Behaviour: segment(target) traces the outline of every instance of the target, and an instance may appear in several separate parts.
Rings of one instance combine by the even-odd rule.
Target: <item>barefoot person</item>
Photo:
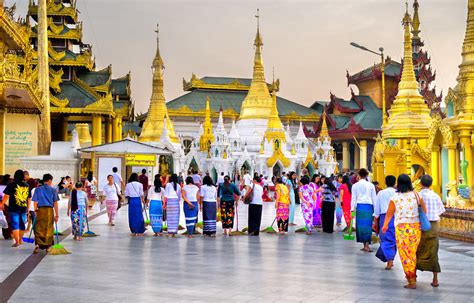
[[[77,241],[82,241],[82,237],[86,225],[87,207],[86,207],[88,202],[87,198],[87,194],[83,190],[83,186],[82,182],[77,182],[75,185],[75,189],[73,189],[69,199],[67,215],[71,217],[73,239]]]
[[[351,206],[351,210],[356,212],[356,232],[357,242],[362,243],[364,246],[361,250],[365,252],[371,252],[369,245],[371,242],[373,217],[373,204],[377,197],[376,195],[375,186],[367,180],[368,172],[364,167],[358,171],[359,181],[352,186]]]
[[[225,175],[223,183],[219,185],[218,192],[218,202],[220,206],[221,219],[222,225],[224,231],[224,235],[230,236],[234,225],[235,209],[238,205],[238,200],[241,194],[239,190],[235,184],[230,182],[230,177]]]
[[[23,170],[17,170],[14,175],[14,181],[8,184],[3,192],[3,198],[2,205],[8,204],[8,209],[12,225],[12,235],[15,242],[11,247],[17,247],[21,245],[23,236],[26,228],[28,211],[31,201],[31,197],[28,184],[24,180],[25,178]]]
[[[121,193],[120,184],[115,183],[115,179],[114,179],[113,175],[107,175],[107,184],[103,188],[102,192],[105,197],[105,201],[109,222],[107,223],[111,226],[115,226],[115,219],[116,215],[119,205],[119,196]]]
[[[35,242],[36,246],[34,252],[37,253],[38,249],[47,250],[54,244],[54,223],[57,222],[59,217],[58,206],[59,197],[57,191],[53,186],[53,178],[51,174],[45,174],[43,177],[43,185],[36,189],[32,199],[35,206],[34,208],[36,213],[36,222],[34,230]]]
[[[445,212],[445,209],[439,195],[429,188],[432,186],[433,181],[432,177],[428,175],[422,175],[421,180],[422,190],[420,191],[420,195],[426,205],[427,210],[426,214],[431,224],[431,229],[428,231],[422,231],[420,244],[419,244],[417,252],[417,261],[416,266],[417,270],[426,271],[431,271],[433,274],[433,280],[431,284],[434,288],[439,286],[438,277],[438,273],[441,271],[438,259],[439,240],[439,236],[438,232],[439,228],[440,215]]]
[[[422,198],[417,194],[414,191],[410,177],[405,174],[401,174],[397,180],[397,193],[392,198],[389,205],[382,230],[383,234],[387,232],[389,223],[395,214],[395,224],[397,248],[403,268],[408,284],[403,287],[413,289],[416,289],[416,276],[417,254],[417,250],[421,237],[421,229],[418,210],[420,205],[426,214],[426,207]]]
[[[129,225],[132,236],[143,236],[145,231],[145,227],[143,215],[142,211],[144,211],[142,207],[144,200],[143,186],[139,182],[137,173],[132,173],[129,178],[128,182],[125,187],[125,196],[128,197],[128,202],[129,206],[128,213]]]
[[[154,236],[162,236],[163,218],[163,196],[164,190],[161,182],[161,178],[159,174],[156,174],[154,178],[153,186],[150,187],[147,194],[147,204],[149,208],[150,220],[150,224],[154,233]]]
[[[188,176],[185,181],[186,185],[183,186],[182,191],[182,196],[184,201],[183,205],[183,209],[185,216],[186,226],[188,234],[188,238],[192,238],[194,233],[198,217],[199,207],[198,202],[200,198],[199,188],[195,184],[194,186],[194,181],[192,177]]]
[[[396,254],[396,244],[395,233],[394,218],[389,222],[387,231],[385,234],[379,230],[384,224],[386,218],[386,214],[391,199],[396,193],[395,185],[396,181],[396,177],[392,175],[388,175],[385,179],[386,189],[380,191],[377,195],[374,205],[374,218],[373,229],[379,233],[380,245],[376,253],[376,257],[382,261],[387,263],[385,269],[388,270],[392,269],[394,259]]]
[[[277,178],[277,184],[275,188],[275,192],[276,196],[275,201],[276,215],[277,225],[278,223],[279,234],[283,235],[288,232],[290,205],[289,190],[284,184],[282,178]]]

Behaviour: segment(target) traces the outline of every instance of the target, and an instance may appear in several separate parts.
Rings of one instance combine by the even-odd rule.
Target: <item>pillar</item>
[[[448,144],[444,146],[448,149],[448,165],[449,169],[448,172],[448,177],[449,181],[453,181],[453,180],[457,181],[456,174],[456,144]]]
[[[115,141],[113,142],[122,140],[122,133],[121,120],[121,116],[117,116],[113,118],[112,123],[112,140]]]
[[[473,168],[473,163],[471,162],[472,156],[471,136],[469,132],[470,131],[461,131],[460,137],[460,141],[462,145],[464,150],[463,151],[464,158],[468,163],[466,174],[467,174],[467,180],[464,180],[465,184],[467,184],[470,188],[473,184],[473,172],[472,174]]]
[[[350,169],[350,155],[349,146],[349,142],[345,141],[343,142],[342,143],[343,152],[342,156],[343,162],[343,166],[342,170],[345,171],[351,170]]]
[[[360,167],[360,152],[359,148],[357,144],[354,144],[354,169],[359,169]]]
[[[360,168],[363,168],[368,169],[367,162],[367,141],[365,140],[360,140],[359,145],[360,143]]]
[[[61,132],[60,130],[61,136],[61,141],[68,141],[69,137],[68,136],[68,127],[69,117],[67,116],[62,116],[61,119]]]
[[[433,179],[433,184],[432,186],[433,190],[439,194],[441,194],[441,190],[440,185],[442,184],[441,179],[442,175],[440,167],[440,147],[438,146],[433,146],[431,149],[431,175]]]
[[[94,146],[102,144],[102,117],[99,115],[93,115],[92,118],[92,146]]]
[[[110,117],[106,117],[105,132],[105,142],[107,143],[111,143],[112,141],[112,136],[113,138],[112,132],[113,134],[112,120]]]
[[[407,173],[410,177],[414,177],[412,176],[412,172],[411,149],[411,139],[406,139],[405,143],[406,157],[406,175]]]
[[[5,122],[6,110],[2,108],[1,110],[0,108],[0,173],[2,176],[5,172]]]

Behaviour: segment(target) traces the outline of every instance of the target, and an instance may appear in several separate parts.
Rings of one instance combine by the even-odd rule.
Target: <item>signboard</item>
[[[38,152],[37,146],[38,144],[38,116],[36,115],[17,114],[7,113],[5,118],[5,130],[4,134],[5,146],[5,172],[12,175],[17,169],[21,167],[20,159],[24,157],[35,156]]]
[[[125,165],[128,166],[155,166],[156,164],[156,155],[152,154],[126,154],[125,157]]]

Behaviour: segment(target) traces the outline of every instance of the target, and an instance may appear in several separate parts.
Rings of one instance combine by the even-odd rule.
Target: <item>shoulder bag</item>
[[[421,230],[424,231],[429,231],[431,228],[431,224],[427,216],[424,212],[423,209],[420,204],[420,199],[418,194],[414,191],[414,192],[418,205],[419,216],[419,220],[421,224]]]
[[[255,184],[254,184],[249,192],[245,195],[244,200],[244,204],[250,204],[252,202],[253,198]]]

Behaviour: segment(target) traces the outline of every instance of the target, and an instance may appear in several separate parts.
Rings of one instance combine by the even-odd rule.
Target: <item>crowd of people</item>
[[[58,209],[59,193],[68,198],[67,214],[71,220],[73,240],[82,241],[89,207],[98,200],[105,204],[109,225],[114,226],[117,212],[124,203],[128,202],[128,222],[132,236],[144,236],[149,224],[155,236],[162,236],[166,230],[167,237],[176,237],[179,229],[179,221],[182,202],[186,225],[187,236],[192,239],[198,224],[198,213],[202,213],[202,231],[205,236],[216,238],[217,222],[221,222],[224,236],[232,236],[239,203],[248,204],[248,235],[258,236],[261,229],[262,209],[271,188],[274,193],[275,219],[279,235],[287,234],[290,226],[295,226],[295,215],[299,204],[305,225],[304,230],[308,236],[317,231],[333,234],[335,226],[341,226],[343,217],[346,224],[344,231],[348,231],[355,217],[356,240],[363,245],[361,250],[367,253],[372,252],[370,245],[375,231],[381,242],[375,256],[387,264],[385,269],[390,270],[398,252],[408,283],[405,288],[416,288],[416,269],[433,272],[432,286],[437,288],[440,269],[438,258],[438,223],[444,208],[440,197],[430,189],[433,179],[428,175],[423,175],[420,181],[423,188],[418,194],[413,188],[412,181],[408,175],[386,176],[384,189],[369,181],[369,172],[365,169],[335,176],[309,175],[305,169],[300,177],[296,172],[285,173],[266,183],[260,174],[250,175],[248,171],[232,181],[230,176],[219,175],[216,185],[209,175],[202,176],[196,172],[185,177],[174,174],[168,176],[156,175],[150,183],[145,168],[140,175],[132,172],[126,184],[115,166],[102,189],[97,190],[97,181],[91,173],[84,179],[74,184],[70,177],[61,178],[60,183],[54,187],[52,175],[46,173],[41,180],[33,180],[26,171],[17,170],[12,180],[8,174],[1,178],[0,190],[2,197],[0,207],[8,221],[9,227],[1,230],[5,239],[13,239],[13,247],[21,246],[25,230],[33,228],[35,239],[35,254],[40,249],[48,250],[53,244],[54,223],[58,221]],[[431,223],[431,228],[421,231],[420,218],[423,213]]]

